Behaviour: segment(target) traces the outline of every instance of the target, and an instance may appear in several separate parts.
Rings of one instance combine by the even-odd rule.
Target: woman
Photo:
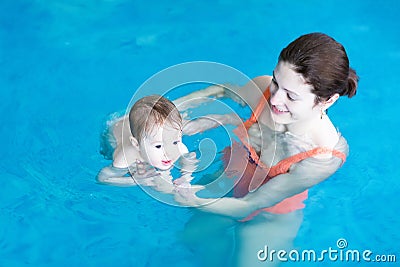
[[[311,33],[298,38],[282,50],[272,76],[264,76],[258,77],[248,84],[232,92],[222,87],[218,95],[236,96],[253,109],[253,116],[235,131],[245,145],[233,145],[226,157],[226,173],[235,173],[239,178],[234,190],[234,197],[226,197],[219,199],[198,198],[195,194],[175,197],[179,202],[191,206],[195,206],[204,211],[226,216],[245,222],[236,228],[237,249],[235,263],[241,266],[252,266],[260,262],[256,255],[266,244],[271,249],[285,248],[295,236],[301,221],[301,210],[304,206],[302,202],[307,198],[307,189],[323,181],[333,174],[343,163],[348,152],[347,142],[337,131],[326,112],[341,96],[354,97],[357,88],[358,78],[355,71],[349,67],[349,61],[343,46],[327,35],[320,33]],[[193,121],[193,127],[199,126]],[[191,124],[185,130],[190,131]]]

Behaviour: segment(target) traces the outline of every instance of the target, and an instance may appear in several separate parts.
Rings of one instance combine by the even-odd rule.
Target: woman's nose
[[[284,95],[284,90],[278,89],[272,94],[271,93],[270,103],[273,105],[278,105],[283,104],[285,93]]]

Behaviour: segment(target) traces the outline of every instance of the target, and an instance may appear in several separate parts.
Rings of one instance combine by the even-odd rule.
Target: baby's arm
[[[154,186],[156,180],[161,176],[151,165],[145,164],[141,162],[137,162],[131,167],[133,168],[130,172],[129,168],[118,168],[114,166],[109,166],[105,167],[101,170],[97,176],[97,180],[101,183],[117,186],[133,186],[139,184],[145,186]]]
[[[137,185],[137,184],[134,179],[130,176],[124,176],[130,173],[129,172],[128,168],[118,168],[111,165],[106,167],[105,167],[98,173],[97,177],[97,181],[100,183],[111,185],[120,186],[132,186]]]

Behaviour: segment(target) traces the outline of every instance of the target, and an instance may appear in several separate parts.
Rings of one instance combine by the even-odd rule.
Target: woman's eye
[[[178,141],[174,141],[173,144],[176,145],[180,142]]]
[[[159,149],[163,146],[159,145],[154,146],[158,149]]]
[[[287,96],[290,101],[295,101],[296,99],[292,97],[288,92],[287,95]]]

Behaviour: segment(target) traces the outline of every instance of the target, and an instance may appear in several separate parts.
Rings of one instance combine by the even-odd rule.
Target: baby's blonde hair
[[[139,141],[146,136],[146,134],[151,132],[155,126],[160,126],[164,124],[164,123],[168,123],[175,128],[181,130],[182,128],[182,119],[180,114],[178,110],[175,105],[171,101],[164,97],[159,95],[150,95],[142,98],[135,103],[132,107],[129,113],[129,120],[131,132],[134,137]]]

